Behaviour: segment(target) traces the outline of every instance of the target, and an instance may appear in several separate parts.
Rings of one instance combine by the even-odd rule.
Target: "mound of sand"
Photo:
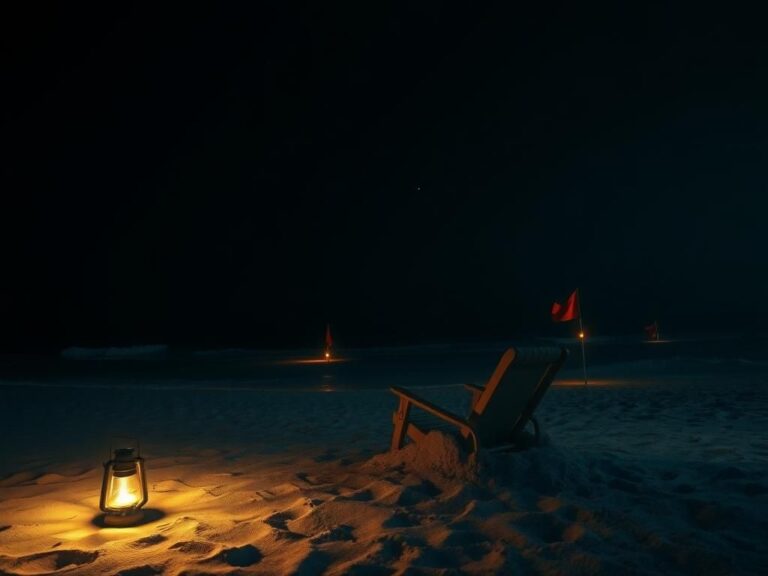
[[[400,451],[383,453],[372,458],[362,467],[367,470],[376,470],[404,468],[430,479],[436,479],[460,481],[474,481],[477,477],[477,469],[474,455],[470,454],[464,449],[453,435],[437,430],[433,430],[428,432],[423,441],[418,443],[408,443]]]

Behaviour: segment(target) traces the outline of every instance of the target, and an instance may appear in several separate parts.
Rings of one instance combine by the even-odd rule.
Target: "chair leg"
[[[401,397],[397,411],[393,415],[393,422],[394,428],[391,443],[391,451],[399,450],[403,445],[408,425],[408,420],[411,404],[408,399]]]
[[[422,441],[427,435],[413,423],[409,423],[405,428],[405,434],[413,441],[417,443]]]

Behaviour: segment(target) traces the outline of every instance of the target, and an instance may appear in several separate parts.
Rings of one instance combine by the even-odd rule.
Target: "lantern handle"
[[[114,449],[116,441],[120,440],[129,441],[133,443],[135,447],[136,451],[136,456],[140,457],[141,453],[140,442],[137,437],[125,436],[113,436],[110,438],[108,460],[112,459],[114,453]]]

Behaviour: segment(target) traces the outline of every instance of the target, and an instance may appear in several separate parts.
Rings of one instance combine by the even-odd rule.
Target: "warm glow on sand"
[[[305,365],[320,364],[339,363],[343,363],[350,360],[346,358],[334,358],[326,356],[322,358],[291,359],[282,361],[276,363],[282,365]]]

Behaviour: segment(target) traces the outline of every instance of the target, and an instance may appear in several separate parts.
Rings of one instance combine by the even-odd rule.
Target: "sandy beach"
[[[768,534],[768,435],[768,379],[762,370],[742,370],[672,361],[610,364],[593,370],[591,386],[582,386],[576,364],[560,375],[537,412],[546,434],[545,445],[523,452],[482,455],[477,470],[467,468],[450,438],[435,433],[426,448],[408,447],[399,454],[387,454],[395,398],[384,387],[328,390],[134,384],[101,387],[3,381],[0,417],[3,442],[0,475],[0,574],[119,574],[124,575],[289,574],[760,574],[768,567],[764,543]],[[105,528],[98,506],[103,461],[107,458],[108,435],[128,432],[141,439],[150,493],[142,525],[126,528]],[[468,398],[458,382],[423,387],[419,392],[456,411],[465,412]]]

